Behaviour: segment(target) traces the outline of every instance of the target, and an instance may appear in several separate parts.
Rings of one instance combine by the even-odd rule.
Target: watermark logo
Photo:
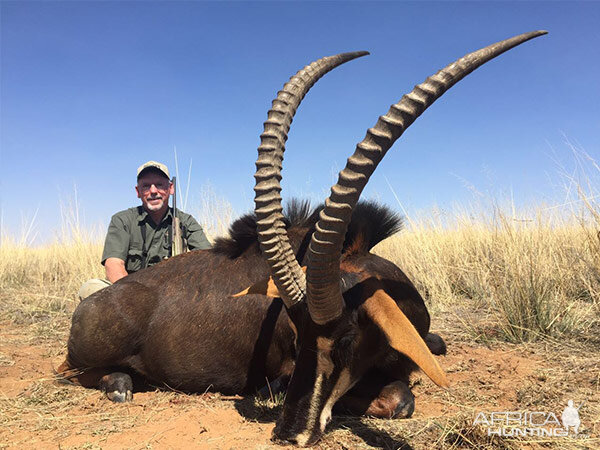
[[[571,426],[575,434],[578,434],[578,430],[581,423],[579,416],[579,408],[583,405],[579,405],[576,409],[573,405],[573,400],[568,400],[568,406],[564,409],[561,417],[564,429],[568,431]]]
[[[573,400],[569,400],[559,419],[554,412],[538,411],[501,411],[488,413],[478,412],[472,424],[487,428],[487,436],[518,437],[525,437],[529,436],[540,437],[589,437],[579,433],[581,422],[579,415],[579,411],[583,403],[575,407]]]

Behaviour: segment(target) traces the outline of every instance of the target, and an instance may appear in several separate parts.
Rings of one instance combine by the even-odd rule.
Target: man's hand
[[[115,283],[118,280],[128,275],[128,274],[125,268],[125,262],[119,258],[111,257],[106,259],[105,264],[106,277],[111,283]]]

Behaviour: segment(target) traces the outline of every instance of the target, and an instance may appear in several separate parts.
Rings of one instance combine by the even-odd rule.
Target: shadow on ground
[[[376,427],[375,425],[367,423],[364,417],[359,417],[334,415],[332,421],[327,427],[322,443],[326,445],[331,438],[333,443],[339,444],[341,437],[337,431],[346,431],[354,435],[356,439],[349,438],[348,447],[350,448],[356,445],[358,439],[362,440],[365,444],[371,447],[385,449],[390,449],[411,450],[412,448],[405,439],[390,435],[389,433]],[[252,396],[249,396],[234,400],[234,406],[238,413],[247,420],[256,421],[260,423],[275,423],[280,415],[282,410],[282,403],[276,404],[272,402],[261,401]],[[329,437],[334,434],[336,437]]]

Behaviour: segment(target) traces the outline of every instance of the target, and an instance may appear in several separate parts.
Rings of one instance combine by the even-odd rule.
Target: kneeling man
[[[169,198],[174,192],[174,187],[170,179],[168,169],[164,164],[154,161],[149,161],[138,168],[136,189],[137,197],[141,199],[141,205],[117,213],[112,217],[106,237],[102,258],[106,273],[106,280],[92,279],[83,284],[79,292],[80,300],[132,273],[155,264],[171,256],[172,237],[171,237],[174,212],[169,206]],[[190,215],[177,210],[185,250],[208,249],[211,245],[197,221]]]

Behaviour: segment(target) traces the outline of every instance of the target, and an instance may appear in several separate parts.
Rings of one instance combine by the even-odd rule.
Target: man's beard
[[[161,197],[156,197],[154,198],[148,198],[146,202],[146,208],[150,211],[154,212],[155,211],[159,211],[164,205],[164,199]],[[149,203],[153,200],[161,200],[160,203],[154,203],[156,204]]]

